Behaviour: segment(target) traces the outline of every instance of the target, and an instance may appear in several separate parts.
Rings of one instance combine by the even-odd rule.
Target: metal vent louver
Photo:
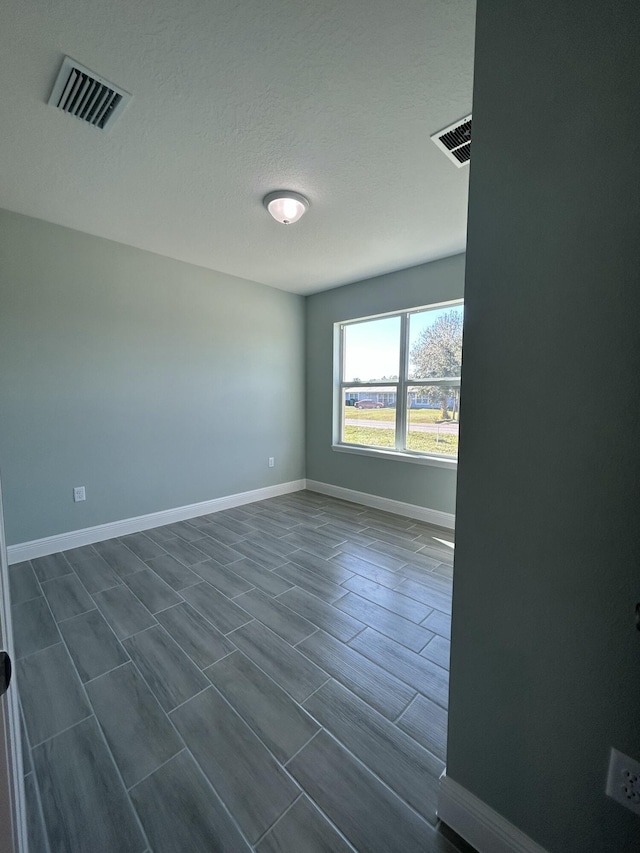
[[[48,104],[67,112],[97,128],[104,130],[111,127],[132,96],[70,58],[65,56],[48,101]]]
[[[472,116],[469,115],[431,136],[431,138],[434,142],[456,166],[460,167],[468,163],[470,159]]]

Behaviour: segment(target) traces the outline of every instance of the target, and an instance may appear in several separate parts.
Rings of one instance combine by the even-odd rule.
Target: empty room
[[[155,853],[250,851],[257,853],[637,853],[640,836],[640,679],[640,595],[638,495],[638,309],[637,8],[627,0],[568,9],[544,0],[512,7],[503,0],[236,2],[192,0],[8,3],[3,4],[0,48],[0,595],[0,850],[4,853]]]

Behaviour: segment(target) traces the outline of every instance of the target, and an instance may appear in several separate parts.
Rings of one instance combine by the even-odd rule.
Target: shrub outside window
[[[453,460],[457,459],[460,406],[460,379],[462,359],[463,303],[459,301],[370,318],[336,324],[337,348],[337,383],[336,442],[339,449],[358,448]]]

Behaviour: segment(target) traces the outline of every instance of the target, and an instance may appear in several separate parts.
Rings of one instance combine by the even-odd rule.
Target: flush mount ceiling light
[[[265,207],[274,219],[282,224],[288,225],[297,222],[303,215],[309,207],[309,201],[302,195],[292,191],[275,191],[266,195],[263,201]]]

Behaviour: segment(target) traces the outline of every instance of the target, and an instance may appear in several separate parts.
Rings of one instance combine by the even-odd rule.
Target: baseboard
[[[307,479],[306,486],[308,490],[382,510],[391,513],[413,518],[438,526],[450,529],[455,529],[455,515],[432,509],[338,486],[313,480]]]
[[[201,502],[60,534],[7,547],[9,565],[93,543],[196,517],[298,491],[305,488],[306,481],[302,479]]]
[[[465,788],[445,774],[440,778],[438,817],[480,853],[547,853],[544,849],[501,815]]]

